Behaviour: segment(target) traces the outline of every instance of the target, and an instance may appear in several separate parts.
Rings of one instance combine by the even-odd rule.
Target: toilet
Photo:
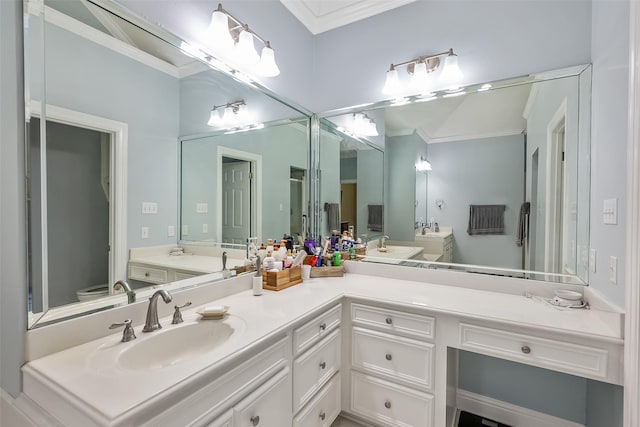
[[[77,298],[80,302],[92,300],[104,297],[109,295],[109,287],[106,283],[83,288],[76,291]]]

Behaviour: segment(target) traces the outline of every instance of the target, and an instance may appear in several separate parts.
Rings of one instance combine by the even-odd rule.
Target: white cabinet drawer
[[[179,271],[175,271],[174,274],[173,280],[170,281],[178,281],[187,279],[199,276],[200,275],[202,275],[198,273]]]
[[[341,387],[340,374],[336,374],[295,418],[293,423],[294,427],[329,427],[337,417],[341,410]]]
[[[433,389],[433,370],[434,344],[427,343],[374,331],[354,327],[352,331],[352,367],[395,381],[401,381],[415,387],[427,390]]]
[[[406,313],[395,310],[385,309],[353,303],[351,306],[351,314],[353,323],[357,325],[366,326],[386,331],[392,333],[398,333],[423,339],[433,340],[434,336],[435,319],[431,317]]]
[[[290,380],[289,369],[285,368],[272,378],[236,405],[233,410],[233,427],[290,427],[292,422],[291,403],[291,384]]]
[[[168,282],[168,271],[163,269],[155,268],[148,267],[143,265],[129,264],[129,278],[141,281],[160,284],[164,284]]]
[[[606,379],[609,352],[603,349],[574,344],[527,335],[504,331],[496,329],[461,323],[460,328],[460,348],[547,368],[588,377]]]
[[[296,359],[293,364],[293,394],[294,412],[301,408],[334,374],[340,370],[341,358],[341,338],[340,330],[337,329],[319,343],[314,346]]]
[[[350,408],[352,412],[365,418],[373,420],[386,426],[403,427],[431,427],[433,423],[434,399],[432,395],[401,386],[376,378],[358,373],[351,372],[351,404]]]
[[[335,328],[340,325],[341,319],[341,304],[339,304],[328,310],[302,326],[294,330],[293,337],[294,354],[296,355],[302,352],[326,335]]]
[[[234,411],[230,410],[224,414],[219,417],[215,420],[206,425],[206,427],[233,427],[232,420],[233,422],[232,416]]]

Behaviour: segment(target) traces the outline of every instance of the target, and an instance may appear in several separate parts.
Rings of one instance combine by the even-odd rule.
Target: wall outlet
[[[142,239],[146,239],[149,238],[149,227],[144,226],[142,227],[141,228],[141,237]]]
[[[609,279],[612,284],[617,284],[617,257],[613,256],[610,256],[609,271]]]
[[[208,203],[196,203],[196,213],[208,213]]]
[[[203,225],[202,223],[202,232],[204,233],[208,233],[208,224],[204,223]]]
[[[158,212],[158,204],[155,202],[142,202],[142,213],[145,214],[157,214]]]
[[[603,205],[603,224],[617,225],[617,198],[609,199],[604,200]]]
[[[175,227],[173,225],[169,225],[167,231],[167,236],[170,237],[174,237],[175,235]]]

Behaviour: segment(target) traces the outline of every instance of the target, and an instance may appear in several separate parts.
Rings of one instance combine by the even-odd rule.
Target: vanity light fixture
[[[210,117],[208,123],[209,126],[216,127],[222,129],[235,129],[254,128],[260,124],[258,123],[252,123],[252,119],[249,113],[248,108],[244,100],[240,100],[220,105],[214,105],[211,110]]]
[[[250,29],[248,24],[243,23],[234,17],[219,4],[213,14],[207,33],[209,46],[217,53],[223,57],[241,66],[252,67],[257,74],[267,77],[275,77],[281,73],[276,63],[274,52],[269,42]],[[257,38],[264,46],[259,56],[254,44]]]
[[[404,87],[398,75],[397,67],[407,66],[407,71],[411,76],[409,83],[409,92],[427,94],[432,92],[436,85],[440,86],[449,91],[454,91],[459,89],[463,76],[458,64],[458,58],[451,48],[448,51],[432,55],[421,56],[398,64],[392,64],[387,72],[386,81],[381,93],[387,95],[398,96],[407,91]],[[442,71],[437,82],[430,76],[439,66],[441,62],[440,57],[444,57],[444,63]]]
[[[352,120],[352,130],[354,134],[362,136],[378,136],[379,134],[374,120],[363,113],[354,113]]]
[[[421,156],[419,161],[417,162],[415,166],[417,171],[424,172],[433,170],[430,162],[423,157]]]

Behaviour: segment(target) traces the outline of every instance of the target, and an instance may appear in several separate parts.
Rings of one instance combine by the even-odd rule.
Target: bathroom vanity
[[[433,283],[423,269],[420,280],[412,268],[347,262],[345,277],[312,279],[280,292],[265,291],[261,297],[251,295],[249,274],[173,295],[176,305],[190,300],[195,304],[184,312],[184,324],[170,325],[172,305],[159,304],[162,330],[147,334],[139,333],[147,302],[143,302],[98,314],[92,319],[66,322],[29,331],[30,361],[23,367],[25,401],[41,406],[41,416],[53,424],[91,426],[174,425],[246,426],[329,426],[342,410],[368,425],[450,426],[455,405],[457,349],[464,350],[614,384],[622,384],[623,368],[622,314],[602,309],[595,300],[591,310],[563,309],[549,305],[542,298],[524,296],[527,292],[542,296],[554,293],[550,284],[509,279],[509,291],[504,293],[502,278],[461,279],[460,286]],[[120,333],[110,334],[106,327],[124,315],[132,318],[138,339],[123,344]],[[229,305],[229,314],[222,320],[201,320],[196,311],[207,305]],[[51,336],[62,336],[73,329],[78,337],[94,336],[94,340],[76,338],[62,342],[51,342]],[[226,296],[220,297],[213,289],[227,287]],[[448,271],[455,282],[459,275]]]

